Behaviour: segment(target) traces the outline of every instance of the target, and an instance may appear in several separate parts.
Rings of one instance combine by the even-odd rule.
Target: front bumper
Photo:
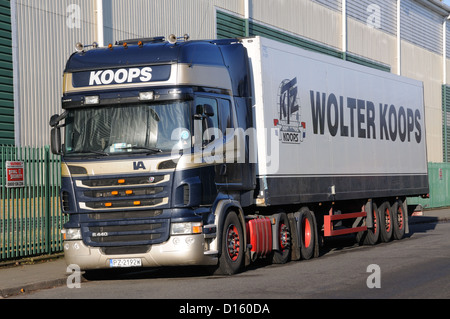
[[[82,240],[64,241],[64,248],[65,258],[67,265],[77,265],[81,270],[110,268],[110,259],[137,258],[141,258],[143,267],[177,266],[200,265],[208,266],[217,264],[218,260],[217,254],[205,250],[205,241],[203,233],[197,235],[186,235],[172,236],[164,243],[152,245],[146,253],[140,254],[133,254],[107,255],[102,252],[101,248],[86,246]]]

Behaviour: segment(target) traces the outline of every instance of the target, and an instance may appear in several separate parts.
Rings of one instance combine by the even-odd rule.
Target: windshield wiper
[[[69,153],[66,153],[66,155],[70,155],[85,154],[95,154],[105,156],[109,156],[111,155],[103,151],[90,150],[88,151],[77,151]]]
[[[134,146],[130,146],[123,149],[141,150],[145,150],[149,151],[153,153],[159,153],[164,152],[160,149],[155,147],[148,147]]]

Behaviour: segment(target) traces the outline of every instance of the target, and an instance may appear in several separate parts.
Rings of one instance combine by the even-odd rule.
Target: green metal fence
[[[58,252],[62,251],[62,237],[60,231],[65,222],[64,217],[60,212],[59,193],[61,180],[60,171],[60,159],[51,153],[48,146],[40,148],[5,146],[0,146],[1,197],[0,202],[0,261]]]

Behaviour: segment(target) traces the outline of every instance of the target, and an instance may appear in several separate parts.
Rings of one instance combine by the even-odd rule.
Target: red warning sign
[[[24,162],[22,161],[7,161],[6,164],[6,175],[7,179],[6,183],[6,187],[10,188],[23,187],[24,187]]]

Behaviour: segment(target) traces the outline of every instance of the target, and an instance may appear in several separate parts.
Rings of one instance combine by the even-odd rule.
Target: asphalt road
[[[334,298],[358,299],[385,298],[389,299],[404,298],[434,299],[450,298],[450,223],[411,224],[411,233],[404,240],[370,246],[355,246],[350,236],[329,242],[322,250],[319,258],[306,261],[291,262],[284,265],[268,265],[260,262],[242,273],[231,277],[210,276],[199,270],[182,268],[156,269],[118,275],[113,278],[99,279],[80,283],[80,288],[59,287],[14,297],[12,299],[99,299],[186,299],[202,303],[209,299],[230,300],[251,300],[255,302],[269,299]],[[184,301],[174,307],[184,307]]]

